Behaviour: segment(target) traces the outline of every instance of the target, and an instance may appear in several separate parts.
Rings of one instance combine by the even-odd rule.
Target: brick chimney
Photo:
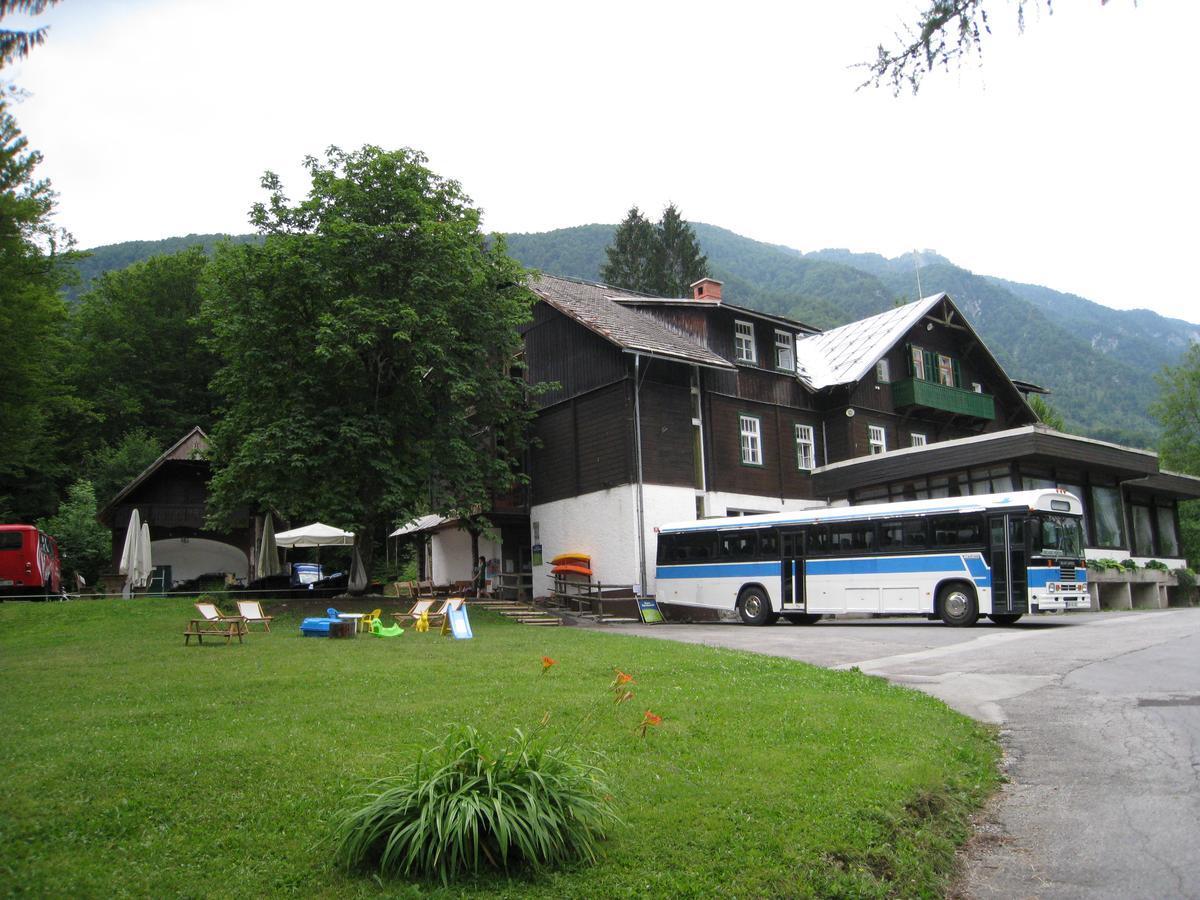
[[[694,300],[708,300],[720,302],[722,294],[722,282],[717,280],[705,277],[695,282],[691,285]]]

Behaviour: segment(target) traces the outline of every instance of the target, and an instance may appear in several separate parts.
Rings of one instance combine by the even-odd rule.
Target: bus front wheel
[[[939,593],[939,609],[942,620],[946,625],[953,627],[968,627],[975,624],[979,616],[977,600],[974,590],[970,587],[960,583],[944,586]]]
[[[763,590],[759,588],[747,588],[739,595],[738,604],[738,610],[742,623],[749,625],[761,625],[772,624],[772,612],[769,599]]]

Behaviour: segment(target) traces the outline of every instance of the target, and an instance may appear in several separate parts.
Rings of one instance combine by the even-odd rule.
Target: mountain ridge
[[[1177,364],[1192,342],[1200,340],[1200,325],[1160,315],[1152,310],[1115,310],[1075,294],[971,272],[932,250],[918,251],[922,293],[948,292],[1011,376],[1044,385],[1052,391],[1051,402],[1072,429],[1093,437],[1146,447],[1155,445],[1159,426],[1147,411],[1158,392],[1154,376],[1163,366]],[[692,222],[712,276],[724,282],[727,300],[825,329],[881,312],[899,303],[917,299],[913,253],[891,258],[875,253],[856,253],[842,247],[808,251],[753,240],[718,226]],[[549,231],[504,234],[508,252],[528,268],[597,281],[615,225],[593,223]],[[69,293],[76,297],[93,277],[150,256],[199,244],[210,250],[219,240],[256,241],[256,235],[194,234],[157,241],[126,242],[94,248],[78,265],[82,282]]]

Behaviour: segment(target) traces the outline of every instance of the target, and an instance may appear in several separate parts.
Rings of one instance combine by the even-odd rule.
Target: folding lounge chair
[[[246,623],[242,616],[224,616],[212,603],[196,603],[195,605],[202,618],[190,620],[185,632],[185,646],[189,644],[191,636],[196,636],[199,644],[203,644],[203,636],[224,637],[227,645],[234,636],[242,643],[242,637],[246,630]]]
[[[437,610],[429,613],[429,622],[432,624],[440,624],[451,610],[459,608],[464,602],[464,598],[460,597],[450,597],[445,600]]]
[[[263,624],[266,632],[270,632],[270,623],[273,617],[264,614],[259,601],[248,600],[250,601],[237,601],[238,610],[240,615],[248,624],[254,622],[259,622]]]
[[[422,614],[428,614],[436,600],[431,598],[417,600],[414,604],[406,613],[393,613],[393,617],[396,621],[401,623],[419,620]]]

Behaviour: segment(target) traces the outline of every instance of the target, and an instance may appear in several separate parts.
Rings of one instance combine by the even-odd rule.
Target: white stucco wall
[[[151,541],[151,559],[154,566],[171,566],[171,579],[174,584],[208,574],[227,573],[244,580],[248,579],[249,562],[245,553],[233,546],[208,539],[190,538],[185,541],[181,539],[168,539]]]
[[[549,593],[553,583],[550,560],[559,553],[576,551],[592,556],[593,580],[613,584],[637,584],[640,580],[636,530],[636,485],[624,486],[536,506],[531,509],[531,523],[539,525],[532,542],[542,544],[543,565],[534,567],[534,595],[541,596]],[[695,492],[692,488],[646,484],[644,488],[644,510],[646,577],[645,593],[654,593],[657,538],[655,528],[667,523],[694,520],[696,511]],[[821,502],[710,492],[705,495],[705,509],[709,516],[725,515],[728,509],[747,509],[775,512],[825,506]]]
[[[430,541],[432,560],[432,579],[435,584],[443,585],[471,579],[476,561],[472,553],[470,533],[465,530],[451,528],[432,533]],[[485,556],[489,561],[501,559],[500,542],[481,534],[478,544],[479,555]]]

